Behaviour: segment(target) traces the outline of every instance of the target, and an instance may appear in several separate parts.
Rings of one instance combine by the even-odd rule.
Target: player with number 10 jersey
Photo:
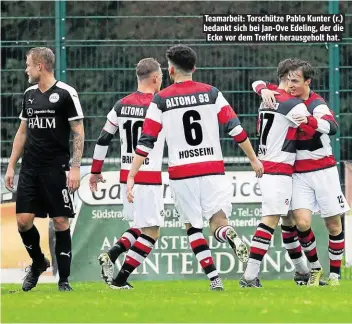
[[[140,265],[151,251],[159,235],[159,228],[162,222],[163,211],[162,178],[161,173],[163,150],[165,141],[162,134],[155,145],[155,149],[145,161],[136,178],[136,185],[134,193],[136,197],[134,204],[127,202],[126,189],[127,176],[131,166],[138,139],[141,133],[144,120],[154,93],[160,90],[162,79],[162,73],[159,62],[152,58],[145,58],[138,63],[136,69],[138,84],[137,91],[117,101],[112,110],[108,113],[106,123],[100,135],[95,148],[90,180],[90,187],[93,192],[97,190],[97,183],[104,180],[101,174],[103,163],[111,140],[115,133],[119,130],[121,145],[121,167],[120,171],[121,195],[124,207],[124,212],[127,218],[134,221],[134,226],[127,230],[107,253],[103,252],[97,257],[101,267],[101,276],[112,289],[131,289],[132,287],[127,281],[129,274]],[[116,278],[113,278],[114,270],[114,264],[120,254],[127,251],[127,256]]]

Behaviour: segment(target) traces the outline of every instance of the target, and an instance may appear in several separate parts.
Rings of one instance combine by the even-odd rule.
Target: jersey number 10
[[[131,120],[127,120],[123,125],[123,127],[126,131],[127,149],[127,153],[132,153],[135,151],[138,141],[143,125],[143,121],[137,121],[133,123],[133,126]]]

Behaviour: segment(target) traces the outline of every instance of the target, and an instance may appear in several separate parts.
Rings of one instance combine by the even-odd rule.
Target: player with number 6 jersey
[[[263,169],[237,116],[220,91],[211,85],[193,81],[192,76],[195,69],[196,54],[189,46],[178,45],[170,48],[166,54],[169,64],[169,76],[173,84],[155,95],[149,108],[143,127],[143,132],[137,146],[136,152],[127,183],[129,200],[133,202],[133,195],[132,188],[138,176],[137,172],[153,151],[160,135],[164,131],[168,146],[170,187],[174,198],[176,208],[180,216],[180,220],[185,224],[191,247],[211,283],[211,289],[222,290],[223,286],[215,266],[207,243],[202,233],[203,225],[203,217],[209,222],[211,231],[219,242],[228,242],[240,260],[246,263],[248,256],[247,248],[228,221],[232,211],[232,196],[231,183],[226,176],[219,135],[219,123],[224,125],[228,134],[239,144],[249,158],[258,176],[262,175]]]
[[[163,203],[161,170],[164,145],[165,139],[161,133],[153,151],[145,161],[140,171],[136,177],[136,186],[134,191],[136,198],[133,204],[127,201],[126,192],[126,186],[127,176],[131,166],[138,139],[141,134],[144,120],[154,93],[160,90],[162,79],[160,64],[153,58],[145,58],[138,63],[136,71],[138,82],[138,87],[137,91],[117,101],[107,116],[107,120],[95,147],[90,180],[90,187],[93,192],[97,190],[97,183],[105,181],[101,174],[103,163],[107,153],[109,145],[115,133],[119,130],[121,145],[121,167],[120,172],[121,194],[125,214],[127,219],[134,221],[134,227],[128,229],[107,253],[101,253],[98,258],[101,268],[101,276],[112,289],[131,289],[132,287],[127,281],[128,276],[147,257],[159,236],[159,228],[161,224],[164,207]],[[114,264],[120,254],[127,251],[127,256],[117,277],[113,280]]]

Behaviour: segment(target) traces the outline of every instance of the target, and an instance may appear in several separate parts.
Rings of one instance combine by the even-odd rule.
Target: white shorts
[[[122,196],[125,217],[129,220],[134,221],[134,227],[141,228],[155,226],[161,226],[163,221],[164,207],[162,191],[162,185],[140,185],[136,184],[133,189],[134,198],[134,202],[130,204],[127,200],[126,191],[126,184],[121,184]]]
[[[227,218],[229,217],[232,211],[232,185],[229,179],[224,175],[211,175],[205,176],[179,180],[169,180],[170,187],[175,203],[175,207],[180,216],[180,221],[184,223],[189,223],[196,228],[203,228],[203,216],[208,222],[214,214],[221,210],[224,212]]]
[[[262,178],[258,178],[258,182],[261,190],[262,198],[262,216],[271,216],[280,215],[286,216],[289,210],[292,194],[292,178],[288,176],[282,175],[276,175],[264,174]]]
[[[293,210],[298,209],[310,209],[313,213],[316,209],[315,206],[318,205],[320,210],[321,218],[330,217],[344,213],[350,210],[350,208],[344,195],[342,192],[337,167],[333,167],[327,169],[305,173],[295,173],[293,176],[293,185],[292,208]]]

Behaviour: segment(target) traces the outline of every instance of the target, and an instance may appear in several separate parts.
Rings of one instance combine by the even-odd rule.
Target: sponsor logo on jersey
[[[38,115],[34,118],[29,118],[28,123],[28,127],[32,129],[39,129],[56,128],[56,122],[54,117],[38,117]]]
[[[30,118],[33,114],[33,109],[31,108],[27,108],[27,114]]]
[[[50,95],[49,100],[51,103],[55,103],[59,101],[59,97],[60,98],[58,93],[54,93]]]

